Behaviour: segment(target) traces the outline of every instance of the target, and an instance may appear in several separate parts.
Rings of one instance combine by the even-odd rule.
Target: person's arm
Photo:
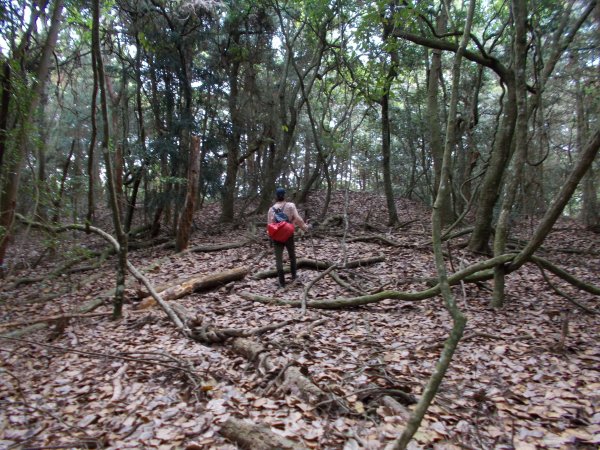
[[[290,203],[290,208],[292,211],[291,217],[292,219],[292,223],[296,226],[300,228],[304,231],[308,231],[309,227],[303,220],[300,216],[295,205],[296,204]]]
[[[268,211],[268,218],[267,223],[269,224],[274,222],[274,212],[272,207],[270,207]]]

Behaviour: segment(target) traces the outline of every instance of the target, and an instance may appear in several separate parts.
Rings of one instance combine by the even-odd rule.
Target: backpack
[[[273,208],[274,214],[274,219],[276,223],[283,222],[290,222],[290,221],[287,215],[284,211],[285,203],[283,208]]]
[[[273,208],[274,214],[274,223],[269,223],[267,226],[267,234],[275,241],[281,243],[285,243],[294,233],[295,227],[289,220],[288,216],[284,213],[283,208]]]

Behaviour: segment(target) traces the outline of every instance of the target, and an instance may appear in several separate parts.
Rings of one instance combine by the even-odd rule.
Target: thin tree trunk
[[[179,222],[176,239],[176,247],[177,251],[182,251],[186,249],[189,243],[193,221],[193,216],[195,209],[198,188],[199,172],[200,138],[192,135],[189,153],[187,184],[187,192],[185,202]]]
[[[427,112],[428,126],[430,138],[430,148],[433,159],[435,177],[434,182],[434,200],[437,196],[441,177],[441,170],[444,151],[440,127],[442,122],[440,115],[440,108],[438,98],[438,93],[442,71],[442,66],[441,59],[442,51],[438,49],[432,49],[431,64],[429,72],[427,91]],[[454,216],[450,197],[451,189],[445,191],[445,196],[441,200],[441,212],[442,227],[450,223],[454,220]],[[446,31],[447,16],[446,12],[446,8],[442,6],[439,13],[436,26],[438,35],[443,35]]]
[[[494,256],[498,256],[504,253],[509,232],[509,221],[526,160],[527,148],[527,128],[528,124],[527,103],[526,69],[527,53],[527,31],[526,27],[527,17],[527,7],[526,0],[512,0],[512,7],[515,35],[513,47],[517,112],[515,139],[515,154],[510,175],[497,224],[494,242]],[[494,271],[494,289],[491,303],[493,307],[501,307],[504,301],[505,275],[505,265],[498,265]]]
[[[94,0],[92,6],[93,20],[92,25],[92,48],[93,56],[96,60],[96,66],[97,72],[93,74],[97,78],[100,90],[100,99],[103,122],[103,133],[102,148],[104,159],[107,182],[107,187],[109,190],[109,198],[117,241],[119,245],[115,295],[113,303],[113,318],[118,320],[122,315],[122,309],[124,297],[125,285],[125,279],[128,268],[127,265],[127,235],[123,230],[121,222],[121,214],[120,207],[116,190],[114,173],[109,150],[110,140],[109,121],[106,89],[104,84],[105,76],[100,44],[99,26],[100,14],[99,0]]]
[[[480,252],[487,252],[489,245],[489,240],[492,231],[493,213],[498,198],[502,180],[506,166],[510,158],[510,152],[512,145],[517,113],[516,96],[513,73],[506,80],[507,97],[502,120],[500,125],[499,136],[494,147],[483,179],[476,211],[477,211],[474,227],[468,246],[471,251]]]
[[[64,194],[65,186],[69,170],[70,164],[75,148],[76,143],[75,138],[72,142],[69,154],[64,164],[63,170],[60,183],[59,191],[56,196],[53,202],[54,213],[52,219],[52,224],[57,224],[59,220],[60,216],[60,211]]]
[[[600,212],[598,208],[596,172],[593,161],[583,180],[582,191],[582,204],[581,219],[588,229],[600,229]],[[585,108],[585,93],[581,85],[581,81],[577,79],[576,106],[577,136],[577,147],[581,153],[585,142],[589,133],[589,128]],[[573,56],[574,61],[577,62],[577,57]]]
[[[398,223],[399,221],[395,204],[395,200],[391,176],[391,149],[390,128],[389,105],[389,90],[383,96],[381,100],[381,112],[382,116],[381,120],[382,145],[382,159],[383,179],[384,189],[388,210],[388,225],[392,226]],[[389,82],[389,87],[391,87],[391,82]]]

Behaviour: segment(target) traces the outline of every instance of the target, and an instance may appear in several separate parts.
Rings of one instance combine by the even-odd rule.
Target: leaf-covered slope
[[[159,308],[137,310],[139,285],[129,284],[127,316],[119,322],[110,321],[110,298],[94,312],[107,312],[106,316],[77,317],[52,322],[50,326],[11,341],[3,339],[1,348],[0,397],[0,447],[66,446],[96,448],[237,448],[218,432],[230,416],[270,427],[271,431],[309,448],[380,448],[396,437],[404,424],[403,414],[380,400],[401,390],[418,396],[433,368],[451,323],[439,297],[413,302],[386,300],[366,307],[332,311],[310,310],[301,318],[299,309],[249,302],[237,294],[242,291],[299,301],[318,271],[300,269],[300,282],[279,291],[274,278],[254,279],[252,275],[273,268],[274,259],[261,227],[247,245],[227,250],[176,254],[166,246],[131,251],[131,260],[157,286],[193,275],[206,275],[238,267],[249,267],[251,274],[231,285],[174,300],[207,324],[226,328],[249,329],[296,318],[296,322],[253,339],[264,347],[271,369],[237,354],[228,342],[208,347],[182,337]],[[508,305],[500,311],[489,308],[490,293],[486,284],[456,285],[453,291],[468,318],[467,329],[453,363],[414,443],[415,447],[464,448],[595,448],[600,441],[600,348],[598,344],[599,320],[559,296],[547,283],[536,266],[529,264],[507,278]],[[429,210],[413,202],[397,200],[402,228],[386,229],[384,199],[370,194],[337,194],[333,198],[329,216],[347,213],[349,223],[297,239],[297,256],[342,264],[346,260],[385,255],[384,262],[350,270],[336,269],[346,288],[327,275],[308,291],[309,300],[356,295],[348,287],[369,292],[380,289],[421,290],[435,273],[429,244]],[[53,260],[45,256],[35,269],[17,271],[2,284],[2,324],[66,314],[105,294],[114,285],[113,260],[109,258],[97,269],[49,278],[48,274],[62,265],[76,244],[100,251],[106,244],[76,235]],[[544,245],[544,256],[585,281],[599,283],[600,263],[597,235],[588,233],[575,222],[563,220]],[[216,206],[210,205],[197,214],[192,245],[216,244],[248,239],[254,222],[265,218],[249,218],[231,228],[218,224]],[[283,383],[283,371],[294,365],[321,389],[343,400],[345,407],[304,397],[297,387]],[[16,246],[12,257],[30,265],[42,254],[42,237],[33,232]],[[459,237],[447,246],[449,269],[455,271],[481,258],[461,249]],[[578,291],[549,273],[551,283],[591,308],[597,309],[597,297]],[[323,199],[314,193],[307,206],[309,218],[317,216]],[[43,276],[46,280],[14,287],[17,278]],[[354,241],[350,238],[375,234],[387,238],[394,246],[380,240]],[[520,238],[526,239],[526,225]]]

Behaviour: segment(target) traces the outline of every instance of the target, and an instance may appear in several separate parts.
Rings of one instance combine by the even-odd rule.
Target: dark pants
[[[276,261],[276,265],[279,283],[280,286],[285,286],[284,270],[283,265],[283,251],[285,247],[287,250],[290,262],[290,270],[293,281],[296,277],[296,270],[297,272],[294,238],[293,234],[285,243],[281,243],[273,241],[274,248]]]

